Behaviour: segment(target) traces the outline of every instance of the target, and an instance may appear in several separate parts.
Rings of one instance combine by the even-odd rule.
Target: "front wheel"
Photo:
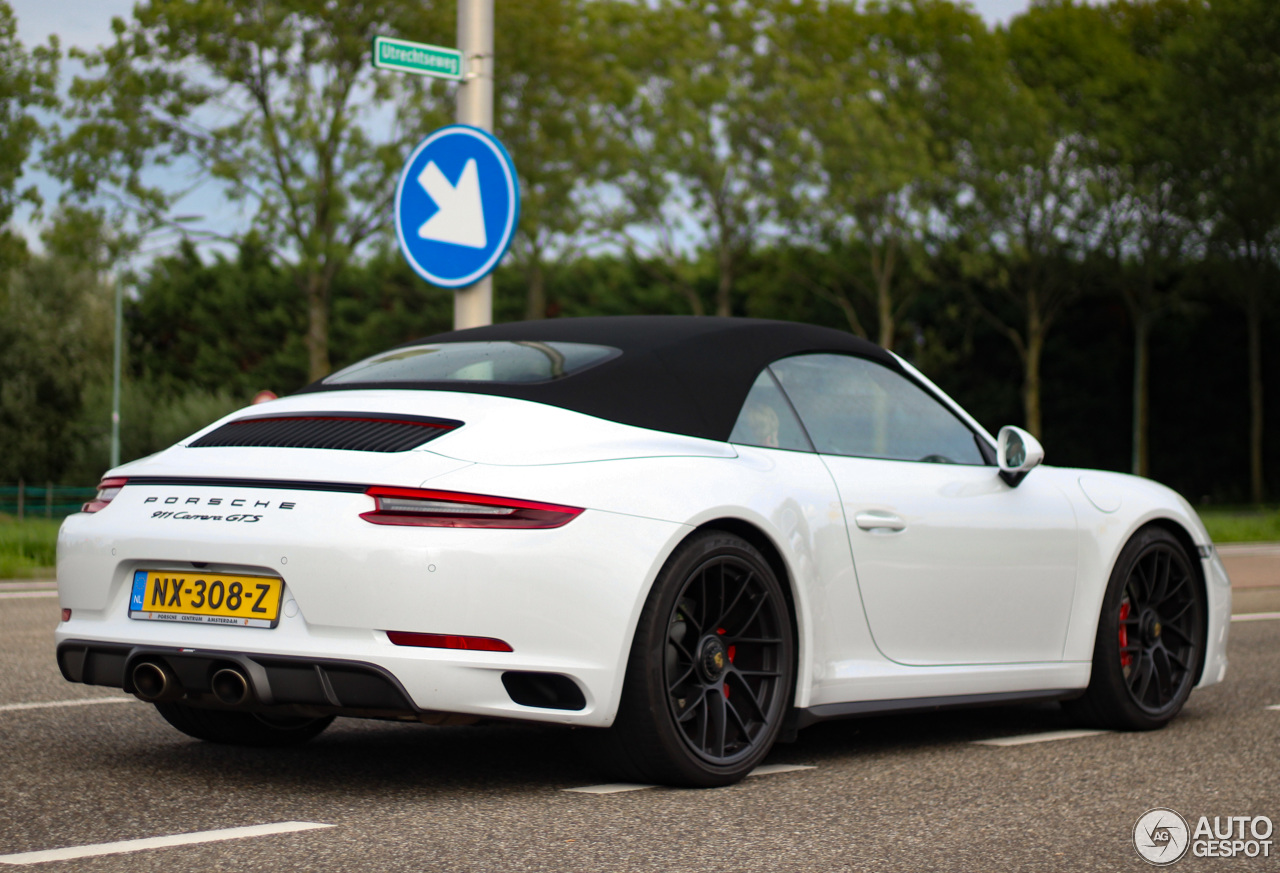
[[[1138,532],[1122,551],[1111,576],[1101,612],[1089,686],[1084,696],[1067,704],[1070,709],[1088,721],[1106,727],[1125,730],[1149,730],[1163,727],[1182,709],[1199,675],[1205,655],[1205,597],[1203,587],[1184,546],[1163,528],[1150,527]]]
[[[233,745],[268,747],[296,746],[309,741],[327,728],[334,720],[333,716],[314,718],[287,716],[274,716],[250,712],[200,708],[177,702],[156,702],[154,705],[161,716],[172,726],[191,737],[210,742]]]
[[[794,644],[788,604],[778,579],[763,556],[745,540],[723,532],[709,531],[694,535],[676,550],[658,577],[643,610],[632,646],[617,719],[603,739],[611,768],[639,781],[686,786],[730,785],[746,776],[770,751],[788,709],[794,682]]]

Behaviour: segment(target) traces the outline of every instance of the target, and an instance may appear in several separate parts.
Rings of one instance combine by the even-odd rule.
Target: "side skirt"
[[[1080,696],[1086,689],[1073,688],[931,697],[894,699],[823,704],[806,708],[793,708],[783,728],[782,742],[793,738],[796,731],[822,721],[872,716],[889,713],[918,713],[963,708],[972,708],[1013,703],[1024,703],[1063,700]]]

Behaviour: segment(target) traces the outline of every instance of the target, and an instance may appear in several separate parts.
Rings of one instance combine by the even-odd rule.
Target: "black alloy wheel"
[[[756,549],[738,537],[714,530],[695,535],[678,549],[660,575],[644,608],[632,650],[618,716],[609,735],[610,766],[631,778],[674,785],[705,786],[732,784],[747,775],[770,751],[790,704],[794,680],[794,646],[788,603],[774,572]]]
[[[1163,528],[1149,527],[1139,531],[1121,553],[1111,578],[1100,619],[1090,687],[1076,708],[1093,722],[1122,729],[1150,729],[1162,727],[1180,711],[1199,676],[1205,655],[1206,611],[1203,583],[1184,546]]]

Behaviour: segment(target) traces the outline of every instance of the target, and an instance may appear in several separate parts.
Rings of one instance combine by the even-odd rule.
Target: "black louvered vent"
[[[400,452],[415,448],[461,425],[459,421],[410,416],[374,415],[359,413],[302,413],[289,415],[258,416],[230,422],[190,443],[188,447],[271,447],[312,448],[378,452]]]

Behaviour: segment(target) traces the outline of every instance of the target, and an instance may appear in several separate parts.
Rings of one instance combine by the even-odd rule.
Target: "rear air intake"
[[[460,421],[411,416],[338,412],[334,413],[307,413],[247,417],[230,422],[190,443],[188,447],[268,447],[328,449],[377,452],[401,452],[415,448],[461,425]]]

